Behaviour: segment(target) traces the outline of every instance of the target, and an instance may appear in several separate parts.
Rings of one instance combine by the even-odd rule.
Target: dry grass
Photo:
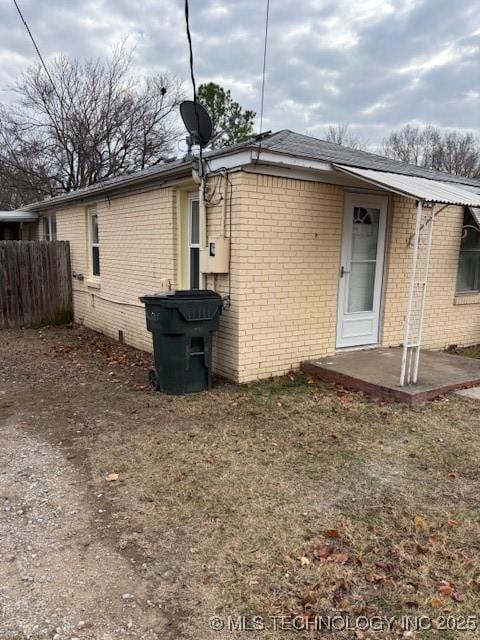
[[[98,349],[92,334],[60,335],[50,330],[55,341],[53,364],[74,359],[89,381],[96,371],[95,393],[89,388],[89,402],[82,405],[82,420],[93,427],[86,433],[80,433],[70,445],[84,448],[92,491],[105,490],[105,471],[118,471],[121,480],[108,486],[104,498],[117,524],[118,547],[151,559],[157,567],[147,575],[186,638],[237,638],[235,632],[210,634],[207,623],[211,615],[309,616],[342,613],[373,616],[464,616],[477,614],[480,594],[479,438],[480,416],[475,402],[453,396],[416,408],[376,402],[341,389],[322,386],[299,375],[245,386],[222,384],[209,393],[173,398],[141,389],[145,363],[137,352],[102,341]],[[330,637],[327,631],[315,633],[267,630],[237,637],[279,638]],[[367,634],[365,638],[435,637],[435,630],[406,636],[398,629]],[[444,640],[478,638],[478,631],[438,631]],[[334,638],[362,637],[338,630]],[[170,572],[173,581],[157,580],[165,572]]]

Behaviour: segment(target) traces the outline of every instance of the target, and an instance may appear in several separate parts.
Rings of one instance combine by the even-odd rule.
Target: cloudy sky
[[[480,136],[480,0],[271,0],[264,123],[264,129],[288,128],[322,137],[328,124],[348,121],[353,132],[372,145],[380,141],[387,132],[408,122],[474,131]],[[80,58],[104,56],[116,42],[126,39],[135,49],[135,72],[139,75],[168,70],[188,80],[187,51],[182,0],[17,0],[47,61],[59,53]],[[266,0],[190,0],[197,81],[213,80],[230,89],[235,98],[245,107],[259,111]],[[15,78],[30,64],[36,61],[35,53],[12,2],[3,0],[0,10],[0,99],[11,100]]]

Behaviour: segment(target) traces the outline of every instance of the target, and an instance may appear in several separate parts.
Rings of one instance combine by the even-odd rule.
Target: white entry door
[[[378,341],[381,297],[387,214],[387,197],[361,194],[346,194],[340,270],[339,279],[336,348],[375,345]]]

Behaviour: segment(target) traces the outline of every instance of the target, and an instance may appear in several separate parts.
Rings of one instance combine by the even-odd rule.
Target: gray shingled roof
[[[298,157],[307,158],[363,168],[420,177],[448,182],[452,182],[480,187],[480,180],[452,175],[448,173],[426,169],[398,161],[368,152],[352,149],[305,135],[299,134],[289,130],[282,130],[261,141],[261,148],[283,153]],[[260,143],[256,142],[254,146],[258,147]]]
[[[249,149],[262,149],[295,157],[341,164],[349,166],[401,174],[454,183],[469,185],[476,190],[480,190],[480,180],[452,175],[448,173],[426,169],[397,161],[369,152],[352,149],[285,129],[271,134],[255,137],[248,141],[217,150],[204,153],[204,157],[210,159]],[[30,204],[22,209],[29,210],[41,209],[103,193],[107,194],[110,190],[141,184],[157,178],[162,179],[189,173],[191,166],[186,160],[178,160],[173,162],[161,164],[147,169],[101,181],[91,186],[35,203]]]

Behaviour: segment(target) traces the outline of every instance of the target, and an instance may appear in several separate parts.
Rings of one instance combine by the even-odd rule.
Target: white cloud
[[[327,124],[346,120],[363,137],[379,141],[392,128],[409,121],[433,122],[440,126],[479,130],[478,110],[479,90],[474,82],[480,75],[480,14],[477,0],[309,0],[276,0],[271,3],[264,120],[264,128],[287,128],[314,131],[321,136]],[[80,58],[94,58],[109,51],[115,42],[125,38],[136,47],[134,58],[135,73],[139,76],[169,70],[185,80],[189,91],[188,55],[182,2],[178,0],[88,0],[76,4],[68,0],[23,0],[22,8],[46,60],[60,53]],[[246,108],[259,110],[265,17],[265,3],[258,0],[190,0],[190,14],[197,81],[219,81]],[[38,60],[12,4],[3,1],[0,14],[0,99],[10,99],[5,90],[28,65]]]

